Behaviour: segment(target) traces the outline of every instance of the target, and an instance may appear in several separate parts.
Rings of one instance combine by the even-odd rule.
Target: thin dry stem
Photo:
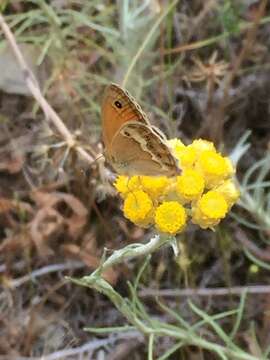
[[[270,261],[270,252],[265,249],[261,249],[253,242],[248,239],[246,235],[242,230],[238,229],[235,234],[235,239],[240,242],[243,246],[253,253],[256,257],[264,261]]]
[[[16,357],[16,360],[49,360],[68,359],[83,358],[84,355],[87,358],[91,358],[85,354],[92,355],[92,353],[100,348],[103,348],[110,345],[114,345],[117,341],[122,340],[128,341],[126,339],[142,338],[138,331],[127,331],[129,332],[121,333],[117,334],[104,339],[94,339],[86,343],[81,346],[73,348],[68,348],[61,350],[56,351],[52,353],[44,355],[41,357]],[[0,356],[0,360],[7,359],[4,357]]]
[[[17,288],[30,281],[32,281],[39,277],[44,276],[50,273],[68,270],[82,268],[86,266],[83,262],[75,261],[71,261],[63,264],[52,264],[33,271],[30,273],[26,275],[16,279],[11,280],[8,284],[9,287],[13,289]]]
[[[164,289],[160,290],[150,289],[144,289],[139,292],[139,297],[155,297],[159,296],[164,297],[179,297],[204,296],[208,297],[213,296],[228,296],[234,295],[241,296],[245,291],[249,294],[270,294],[270,285],[255,285],[253,286],[239,286],[228,288],[223,287],[215,288],[203,288],[193,289],[189,288],[183,289]]]

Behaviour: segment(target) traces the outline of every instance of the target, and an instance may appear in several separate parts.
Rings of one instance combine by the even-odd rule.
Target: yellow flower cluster
[[[212,228],[216,225],[224,218],[239,196],[239,192],[232,179],[235,170],[229,158],[223,156],[215,150],[214,144],[208,141],[200,139],[196,140],[191,144],[186,146],[178,139],[168,140],[168,144],[179,162],[179,166],[182,170],[181,176],[170,178],[165,177],[133,176],[130,178],[123,176],[119,176],[115,181],[114,186],[121,195],[124,200],[124,204],[123,209],[125,217],[137,225],[144,227],[148,227],[154,225],[159,232],[174,235],[180,232],[185,228],[188,219],[202,228]]]

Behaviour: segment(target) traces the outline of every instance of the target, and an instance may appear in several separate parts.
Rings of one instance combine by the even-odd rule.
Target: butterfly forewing
[[[137,103],[129,94],[129,93],[116,84],[111,84],[106,89],[102,106],[102,121],[103,139],[106,149],[105,153],[107,158],[118,173],[129,176],[134,175],[140,175],[159,176],[163,175],[170,176],[176,176],[180,171],[176,160],[172,154],[167,144],[165,135],[158,129],[151,126],[145,114]]]
[[[146,116],[140,107],[132,97],[124,90],[115,84],[110,84],[106,89],[103,101],[102,108],[102,117],[103,139],[106,149],[108,150],[110,149],[110,145],[114,136],[121,127],[124,124],[130,121],[137,121],[142,123],[149,124]]]

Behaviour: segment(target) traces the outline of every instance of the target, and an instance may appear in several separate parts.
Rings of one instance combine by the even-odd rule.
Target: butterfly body
[[[165,136],[157,129],[151,126],[145,114],[135,100],[131,97],[129,93],[116,84],[110,84],[106,89],[102,106],[102,119],[103,139],[105,146],[105,155],[106,157],[118,174],[130,176],[136,175],[153,176],[176,176],[180,171],[176,160],[172,154],[166,142]]]

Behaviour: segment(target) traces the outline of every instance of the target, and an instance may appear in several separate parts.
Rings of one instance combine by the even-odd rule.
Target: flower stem
[[[82,279],[85,283],[89,281],[92,283],[93,278],[97,276],[101,276],[102,272],[111,267],[118,264],[123,262],[125,260],[142,256],[146,256],[152,253],[157,250],[162,246],[167,243],[173,242],[174,237],[156,235],[145,244],[135,243],[127,246],[121,249],[114,251],[107,259],[102,261],[100,266],[91,274],[83,277]],[[106,251],[104,252],[103,258],[105,257]]]

